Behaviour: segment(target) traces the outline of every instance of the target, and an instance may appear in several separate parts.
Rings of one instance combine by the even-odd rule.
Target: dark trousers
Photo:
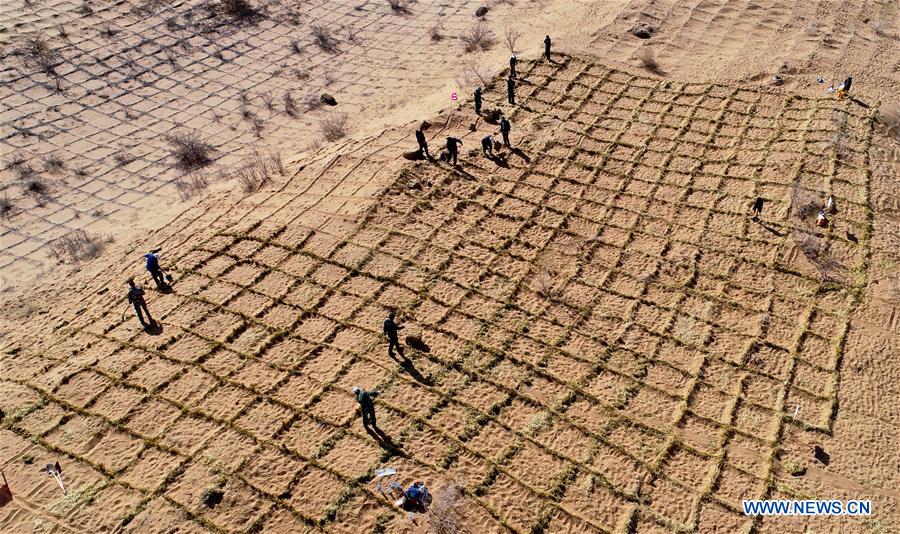
[[[515,96],[514,91],[508,91],[508,103],[511,105],[515,105]]]
[[[509,133],[507,132],[501,132],[503,140],[504,145],[508,147],[510,147],[511,146],[509,140]]]
[[[374,405],[361,405],[362,418],[364,427],[377,427],[375,414]]]
[[[159,268],[155,270],[151,270],[150,273],[154,281],[159,289],[164,289],[168,286],[165,281],[163,273]]]
[[[427,143],[420,143],[419,145],[419,149],[422,154],[427,156],[428,154],[428,148]]]
[[[454,150],[455,151],[450,151],[448,155],[448,162],[455,166],[456,164],[457,166],[457,157],[458,153]]]
[[[146,302],[142,300],[138,302],[134,302],[133,305],[139,320],[142,325],[148,324],[144,319],[142,311],[146,314],[148,322],[153,323],[154,321],[147,307]]]
[[[545,57],[547,61],[551,61],[551,58],[550,47],[545,47]]]
[[[394,357],[394,351],[395,347],[401,357],[404,357],[403,349],[397,337],[389,337],[389,343],[388,352],[390,357]],[[454,159],[454,165],[455,163],[455,157]]]
[[[482,104],[481,100],[475,100],[475,108],[476,114],[480,114],[481,110],[481,104]]]

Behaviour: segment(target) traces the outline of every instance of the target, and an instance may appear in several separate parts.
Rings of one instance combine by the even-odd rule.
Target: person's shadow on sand
[[[155,336],[159,336],[163,332],[164,328],[161,323],[155,321],[151,324],[147,324],[144,326],[144,330],[148,335]]]

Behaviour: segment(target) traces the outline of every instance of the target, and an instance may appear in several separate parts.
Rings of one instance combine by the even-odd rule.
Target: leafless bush
[[[287,115],[295,119],[299,114],[297,107],[297,103],[289,90],[284,93],[283,100],[284,110]]]
[[[478,50],[487,51],[495,44],[496,40],[492,32],[485,22],[479,22],[466,29],[459,37],[464,44],[465,52],[473,52]]]
[[[14,210],[14,206],[12,202],[9,198],[7,194],[4,194],[3,197],[0,197],[0,217],[4,218],[9,218],[12,214]]]
[[[268,92],[266,92],[261,95],[262,101],[263,99],[264,104],[269,111],[275,111],[274,101],[272,95]]]
[[[505,38],[507,47],[511,53],[516,53],[516,43],[521,34],[518,30],[512,27],[507,27],[505,30]]]
[[[889,103],[880,107],[877,114],[877,128],[879,132],[895,140],[900,141],[900,104],[896,103]]]
[[[408,0],[387,0],[390,7],[393,12],[400,14],[410,14],[409,4]]]
[[[285,173],[280,153],[271,154],[267,156],[263,156],[256,152],[253,156],[243,163],[237,170],[235,174],[242,189],[246,193],[252,193],[258,191],[269,181],[272,174],[276,173],[284,175]]]
[[[791,210],[796,224],[805,225],[810,217],[818,213],[822,206],[821,194],[814,193],[801,187],[799,184],[795,184],[791,191]]]
[[[35,198],[39,205],[42,205],[50,199],[50,190],[43,178],[37,175],[32,175],[24,181],[23,187],[26,194]]]
[[[291,41],[291,45],[290,45],[293,52],[297,54],[302,54],[302,46],[299,41],[300,40],[295,39]]]
[[[62,23],[56,26],[59,38],[66,42],[70,42],[70,36]]]
[[[645,69],[654,74],[662,76],[664,72],[659,65],[656,58],[655,52],[651,47],[646,47],[641,50],[638,55],[639,60]]]
[[[205,190],[209,184],[208,178],[204,174],[197,172],[182,177],[176,180],[174,184],[179,196],[183,200],[187,200]]]
[[[286,172],[283,161],[282,154],[279,152],[273,152],[268,155],[268,167],[271,171],[283,176],[287,173]]]
[[[547,270],[543,270],[533,279],[532,289],[537,293],[543,297],[548,298],[552,295],[553,289],[553,278],[551,273]]]
[[[332,35],[330,30],[322,25],[314,24],[311,25],[311,29],[315,44],[325,51],[332,52],[336,51],[337,41]]]
[[[454,484],[446,487],[437,493],[429,509],[429,517],[428,534],[458,534],[462,525],[463,515],[463,496],[459,488]]]
[[[87,0],[84,0],[81,5],[79,9],[79,13],[85,16],[89,16],[89,15],[93,14],[93,10]]]
[[[430,38],[432,42],[440,42],[443,38],[443,33],[442,35],[443,27],[443,21],[438,21],[430,30]]]
[[[245,20],[258,18],[261,14],[246,0],[220,0],[218,7],[219,11],[225,15],[235,20]]]
[[[333,113],[320,119],[320,129],[324,137],[328,141],[335,141],[344,137],[347,132],[347,113]]]
[[[108,236],[98,236],[89,234],[84,230],[76,230],[65,235],[49,243],[49,247],[50,255],[58,261],[68,260],[75,263],[95,258],[100,255],[103,249],[106,244],[112,242],[112,238]]]
[[[211,155],[213,151],[213,147],[204,141],[195,133],[178,133],[166,138],[172,146],[171,149],[172,154],[176,160],[177,167],[186,171],[194,171],[207,165],[212,162]]]
[[[42,37],[37,35],[26,38],[20,51],[27,66],[32,67],[36,67],[39,71],[49,75],[56,75],[55,66],[60,60],[59,53],[51,47],[49,43]]]
[[[883,20],[872,21],[871,26],[875,34],[882,37],[887,36],[888,24]]]
[[[43,162],[44,170],[52,174],[58,173],[62,171],[65,166],[64,162],[59,156],[55,154],[51,154],[45,158]]]
[[[336,77],[332,71],[326,71],[324,75],[323,76],[323,80],[324,84],[326,87],[331,85],[336,81]]]

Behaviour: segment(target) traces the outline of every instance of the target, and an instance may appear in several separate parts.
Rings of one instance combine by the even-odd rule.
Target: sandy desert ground
[[[898,8],[897,2],[664,1],[491,1],[484,21],[497,40],[487,51],[465,52],[458,36],[479,23],[477,2],[416,1],[394,10],[386,1],[254,4],[237,16],[222,3],[14,3],[2,9],[3,133],[0,360],[0,463],[10,494],[0,494],[0,532],[895,532],[900,530],[900,185],[897,180]],[[871,499],[871,517],[746,517],[741,499]],[[152,287],[140,255],[156,246],[175,281],[172,292],[147,291],[157,328],[143,330],[123,299],[127,276]],[[511,119],[513,147],[485,158],[479,140],[498,128],[475,115],[468,93],[486,81],[485,109],[499,109]],[[464,140],[459,165],[403,158],[422,119],[434,154],[449,134]],[[436,498],[430,512],[409,517],[394,506],[384,487],[424,480]],[[170,137],[190,132],[211,145],[210,160],[196,169],[178,168]],[[406,358],[390,358],[380,327],[389,310],[426,346],[406,347]],[[507,28],[520,32],[517,106],[506,103]],[[351,388],[379,389],[376,405],[381,436],[363,429]],[[238,175],[260,157],[268,161],[267,182],[242,189]],[[327,141],[320,123],[346,112],[347,135]],[[853,74],[853,98],[839,101],[824,88]],[[811,222],[829,194],[838,206],[825,229]],[[58,240],[79,230],[87,245],[69,257]],[[59,460],[67,496],[42,468]],[[758,196],[766,200],[761,222],[749,219],[749,203]],[[554,62],[541,60],[541,39],[554,36]],[[311,105],[323,91],[336,97],[337,106]],[[332,40],[316,43],[311,26],[327,28]],[[398,470],[389,479],[375,476],[385,466]]]

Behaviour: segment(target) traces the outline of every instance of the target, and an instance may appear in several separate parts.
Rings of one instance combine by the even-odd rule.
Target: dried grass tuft
[[[436,493],[428,512],[428,534],[457,534],[462,530],[464,515],[463,517],[464,499],[463,494],[457,485],[451,484]]]
[[[98,257],[102,252],[105,245],[113,241],[112,236],[101,236],[88,234],[85,230],[80,229],[69,233],[49,243],[50,255],[58,261],[70,260],[73,264]]]
[[[324,137],[328,141],[333,142],[346,136],[348,127],[347,122],[348,117],[346,113],[333,113],[320,119],[320,129]]]
[[[327,52],[334,52],[337,48],[337,41],[333,36],[330,30],[326,26],[315,24],[311,25],[311,31],[316,45],[323,50]]]
[[[214,150],[212,146],[204,141],[195,133],[178,133],[166,138],[172,146],[171,151],[176,160],[177,167],[185,171],[193,171],[203,167],[212,162],[211,155]]]
[[[465,52],[474,52],[478,50],[486,51],[490,49],[496,42],[495,36],[485,22],[479,22],[464,30],[459,37],[464,45]]]

